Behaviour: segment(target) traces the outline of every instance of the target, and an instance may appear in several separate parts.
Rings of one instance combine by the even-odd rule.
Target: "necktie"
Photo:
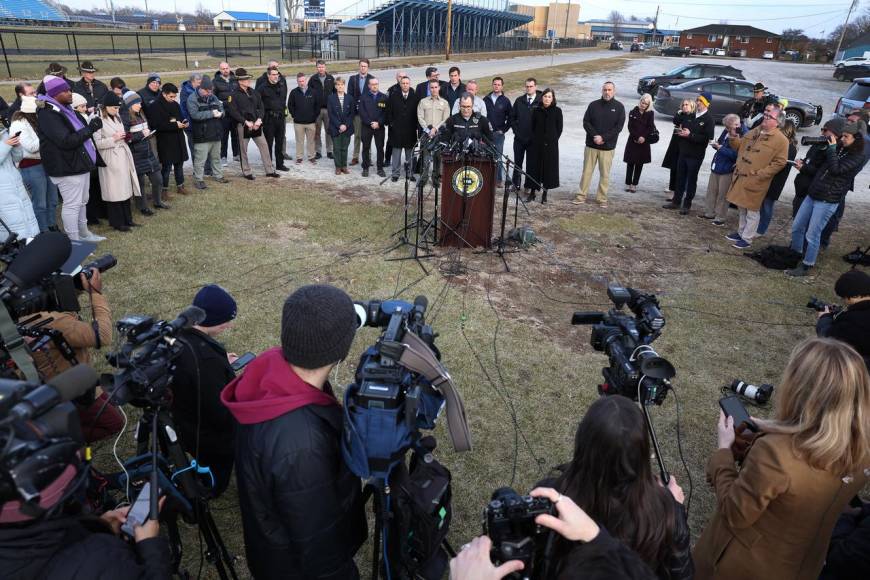
[[[532,103],[532,98],[530,97],[528,97],[528,106],[530,107]]]

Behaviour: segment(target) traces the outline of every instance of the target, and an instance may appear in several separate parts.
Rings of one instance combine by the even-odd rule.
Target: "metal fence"
[[[442,53],[445,47],[421,43],[407,43],[399,47],[385,40],[382,35],[371,36],[330,33],[180,32],[163,32],[116,30],[42,29],[0,28],[0,47],[3,57],[0,67],[0,77],[28,79],[40,79],[48,63],[57,62],[64,66],[75,76],[81,61],[91,61],[103,75],[156,71],[164,72],[216,67],[220,61],[227,60],[234,66],[252,66],[261,65],[272,59],[288,62],[302,62],[316,59],[333,60]],[[550,40],[516,36],[512,37],[497,37],[464,43],[462,37],[454,38],[452,52],[513,51],[550,49]],[[557,49],[594,45],[595,41],[562,39],[556,45]]]

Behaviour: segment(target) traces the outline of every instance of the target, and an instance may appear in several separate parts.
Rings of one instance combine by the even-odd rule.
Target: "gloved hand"
[[[90,120],[88,125],[89,129],[93,133],[101,129],[103,125],[102,121],[99,117],[95,117]]]

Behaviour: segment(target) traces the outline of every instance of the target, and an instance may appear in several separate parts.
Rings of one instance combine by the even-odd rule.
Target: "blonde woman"
[[[654,120],[654,113],[652,109],[652,96],[647,93],[641,96],[637,106],[633,108],[628,117],[628,125],[629,137],[626,142],[623,161],[627,164],[625,181],[626,191],[633,193],[637,191],[637,187],[643,166],[651,161],[650,138],[652,134],[658,135]]]
[[[679,139],[673,138],[676,131],[682,128],[686,120],[695,114],[695,104],[694,100],[684,98],[679,109],[675,114],[673,118],[674,132],[672,132],[671,139],[661,166],[670,169],[669,186],[665,193],[668,195],[668,202],[671,202],[677,185],[677,165],[679,154]]]
[[[102,199],[106,202],[109,223],[116,231],[129,232],[131,226],[139,225],[133,222],[130,201],[133,196],[140,196],[141,192],[134,162],[130,149],[127,144],[127,134],[119,112],[123,104],[123,99],[111,91],[103,98],[101,111],[102,127],[94,136],[94,141],[105,166],[98,168]]]
[[[735,440],[733,421],[720,413],[718,449],[708,461],[707,476],[715,491],[716,510],[695,546],[693,554],[697,580],[716,579],[766,580],[771,579],[816,580],[823,566],[832,530],[839,515],[852,498],[870,481],[870,378],[863,360],[853,348],[842,342],[826,338],[813,338],[800,343],[793,351],[774,397],[775,408],[772,421],[757,420],[761,434],[756,438],[738,471],[731,448]]]

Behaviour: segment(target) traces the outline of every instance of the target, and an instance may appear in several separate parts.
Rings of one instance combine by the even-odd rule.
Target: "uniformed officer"
[[[473,111],[474,101],[474,96],[467,92],[460,97],[459,104],[459,112],[451,116],[444,124],[446,134],[453,142],[464,142],[469,138],[476,141],[484,140],[487,144],[492,142],[492,133],[487,117]]]
[[[764,110],[767,105],[773,103],[778,103],[779,99],[777,96],[764,93],[769,89],[764,84],[759,82],[754,85],[753,90],[753,97],[745,102],[741,109],[740,116],[748,129],[751,129],[759,125],[763,119]]]

